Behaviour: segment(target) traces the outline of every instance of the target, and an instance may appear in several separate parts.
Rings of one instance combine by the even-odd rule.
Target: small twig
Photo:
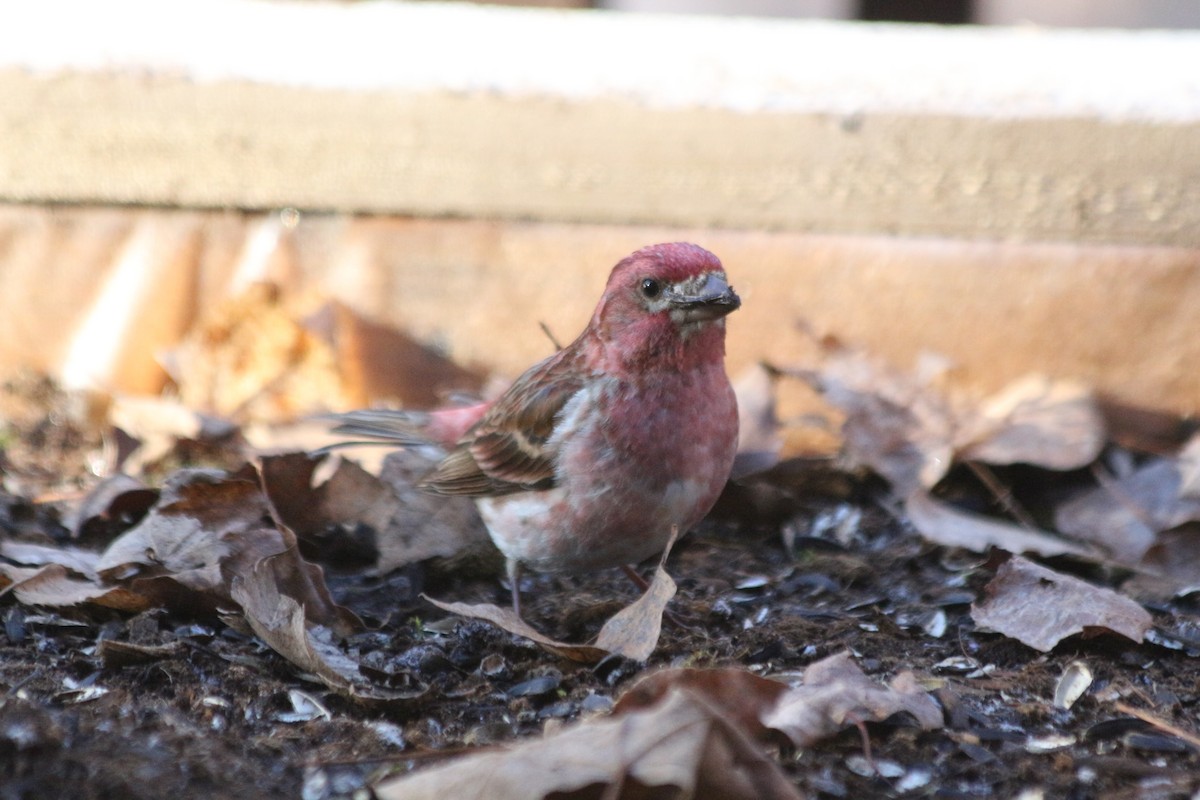
[[[1148,712],[1129,705],[1121,701],[1115,701],[1114,708],[1118,711],[1129,714],[1147,723],[1157,729],[1182,740],[1200,750],[1200,737],[1182,729]]]
[[[539,326],[544,333],[554,346],[556,350],[562,350],[563,346],[557,339],[551,331],[547,324],[543,321],[539,321]]]
[[[995,501],[1023,527],[1030,530],[1037,530],[1038,526],[1031,516],[1016,500],[1009,488],[1001,484],[992,471],[982,464],[974,461],[966,461],[967,466],[992,494]]]

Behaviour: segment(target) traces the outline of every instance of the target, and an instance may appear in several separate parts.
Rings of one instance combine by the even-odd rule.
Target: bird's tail
[[[473,405],[439,409],[430,411],[384,410],[364,410],[328,415],[322,418],[334,425],[332,434],[357,437],[353,440],[338,443],[324,450],[362,444],[379,444],[412,447],[432,444],[447,448],[455,446],[471,427],[481,419],[490,407],[490,403],[479,403]]]
[[[427,412],[388,410],[362,410],[321,416],[321,419],[332,425],[330,433],[349,438],[321,449],[325,452],[344,447],[364,445],[386,445],[407,447],[440,444],[430,429],[431,414]]]

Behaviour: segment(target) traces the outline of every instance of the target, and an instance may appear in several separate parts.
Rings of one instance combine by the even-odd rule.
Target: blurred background
[[[1196,27],[1200,24],[1200,8],[1194,4],[1169,0],[1066,0],[1050,3],[1033,0],[743,0],[597,0],[590,2],[583,0],[544,1],[512,4],[584,8],[588,7],[660,13],[688,13],[877,21],[895,21],[952,24],[984,24],[1003,25],[1026,24],[1079,27],[1159,28]]]
[[[801,367],[816,357],[814,339],[833,336],[906,366],[934,352],[971,386],[990,392],[1031,371],[1080,379],[1117,401],[1185,415],[1200,410],[1200,333],[1200,32],[1200,4],[1157,0],[927,0],[548,0],[526,3],[333,2],[241,0],[48,0],[4,9],[0,35],[0,376],[29,372],[106,396],[166,396],[215,415],[288,419],[317,411],[377,404],[428,405],[452,393],[510,379],[552,347],[540,324],[565,341],[583,326],[610,266],[635,248],[660,240],[693,239],[720,255],[747,304],[730,326],[730,365],[735,375],[761,361]],[[783,406],[799,413],[813,397],[784,397]]]

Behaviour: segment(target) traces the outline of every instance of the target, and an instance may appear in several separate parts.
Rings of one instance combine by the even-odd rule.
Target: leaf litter
[[[1195,753],[1186,749],[1147,769],[1136,738],[1113,746],[1084,734],[1121,714],[1100,697],[1134,698],[1162,728],[1186,736],[1200,727],[1189,702],[1200,633],[1193,606],[1197,445],[1133,452],[1111,442],[1101,403],[1079,383],[1031,376],[984,397],[956,388],[946,364],[927,358],[913,375],[831,341],[823,364],[758,368],[737,382],[747,424],[736,477],[715,516],[658,566],[649,591],[634,599],[616,576],[532,577],[528,625],[499,607],[498,560],[471,507],[413,492],[413,483],[437,454],[389,453],[380,472],[283,449],[254,460],[243,431],[264,408],[273,416],[300,408],[320,391],[287,395],[286,370],[307,369],[328,387],[329,372],[275,362],[257,390],[245,374],[188,396],[217,398],[112,415],[121,425],[99,426],[72,401],[55,415],[80,433],[59,438],[64,459],[34,472],[31,450],[5,465],[7,488],[61,499],[0,495],[0,679],[14,699],[0,705],[0,748],[23,754],[0,778],[53,792],[66,763],[81,763],[94,780],[78,796],[187,794],[190,784],[128,786],[124,776],[155,771],[146,733],[110,715],[120,704],[168,709],[168,730],[191,731],[171,758],[228,796],[341,797],[372,784],[380,797],[446,794],[508,784],[513,796],[642,796],[771,797],[877,795],[936,785],[973,797],[1038,789],[1053,795],[1127,785],[1129,774],[1194,791]],[[773,401],[776,383],[798,377],[819,390],[844,419],[841,455],[790,452]],[[334,347],[338,310],[324,316],[305,347]],[[122,735],[128,767],[107,769],[104,729]],[[12,418],[14,443],[46,429],[30,415]],[[661,625],[667,603],[682,607],[690,625]],[[102,463],[103,483],[64,465]],[[1012,552],[1009,559],[961,558],[959,550]],[[837,509],[849,509],[854,525],[826,525]],[[60,396],[38,384],[47,417]],[[1156,598],[1153,618],[1126,594]],[[958,658],[973,670],[947,673],[939,666]],[[193,360],[194,375],[221,374]]]

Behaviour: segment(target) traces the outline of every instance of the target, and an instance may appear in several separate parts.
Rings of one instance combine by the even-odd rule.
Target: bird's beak
[[[679,287],[669,298],[672,307],[687,321],[698,321],[718,318],[728,314],[740,307],[741,301],[722,273],[711,273],[706,276],[704,281],[695,287]]]

